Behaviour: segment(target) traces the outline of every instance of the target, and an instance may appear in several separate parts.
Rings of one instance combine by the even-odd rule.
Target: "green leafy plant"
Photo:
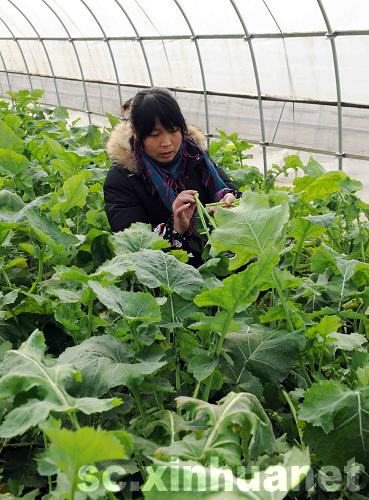
[[[198,225],[205,241],[204,262],[197,270],[188,264],[189,254],[174,250],[146,224],[136,223],[124,231],[110,235],[101,188],[110,165],[105,152],[105,140],[118,119],[109,114],[107,129],[70,122],[67,109],[40,106],[41,91],[21,91],[0,102],[0,498],[118,498],[122,494],[133,497],[129,484],[138,484],[138,498],[212,498],[303,498],[307,497],[357,499],[345,484],[331,485],[321,466],[333,464],[344,478],[346,464],[355,460],[367,468],[369,332],[369,206],[356,195],[362,185],[343,172],[328,172],[312,158],[305,165],[297,155],[288,155],[280,165],[272,165],[265,178],[256,167],[248,166],[250,143],[220,130],[220,140],[211,143],[209,153],[244,193],[229,209],[216,202],[204,207],[197,198]],[[303,473],[272,494],[265,486],[280,465],[291,473],[293,466],[303,466]],[[121,492],[107,491],[102,480],[106,466],[123,463],[126,471]],[[92,467],[95,490],[87,492],[78,487],[86,467]],[[202,492],[185,471],[196,466],[206,486]],[[305,484],[297,485],[309,472],[317,479],[315,494]],[[216,492],[207,486],[218,473],[223,475]],[[295,174],[290,186],[278,186],[280,177]],[[367,498],[369,489],[364,482],[358,495]],[[158,473],[167,491],[157,491]],[[251,490],[256,480],[263,481],[259,492]],[[173,478],[178,476],[177,491],[171,491]]]

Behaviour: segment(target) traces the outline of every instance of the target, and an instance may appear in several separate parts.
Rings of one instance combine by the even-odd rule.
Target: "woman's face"
[[[157,120],[155,124],[155,127],[152,131],[143,141],[143,148],[146,154],[155,161],[163,162],[164,163],[169,162],[174,158],[178,151],[182,142],[182,134],[180,129],[178,128],[173,131],[169,131],[164,128],[161,123]]]

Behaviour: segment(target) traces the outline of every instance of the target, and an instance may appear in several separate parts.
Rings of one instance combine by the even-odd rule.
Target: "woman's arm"
[[[242,192],[239,192],[236,186],[224,171],[224,170],[219,167],[213,162],[212,162],[216,169],[220,178],[222,179],[226,186],[221,192],[215,193],[211,193],[211,198],[215,201],[225,201],[229,200],[234,197],[234,198],[238,198],[242,196]],[[233,195],[233,197],[230,196]]]
[[[112,232],[117,232],[129,227],[133,222],[139,222],[150,223],[150,218],[140,203],[138,198],[129,180],[127,172],[123,171],[123,167],[112,167],[109,171],[105,180],[103,189],[104,191],[105,209]]]
[[[224,171],[224,170],[215,164],[214,164],[221,178],[227,186],[230,189],[238,193],[238,190],[236,186]]]
[[[138,222],[142,222],[152,224],[149,216],[142,206],[128,177],[129,173],[119,170],[123,167],[110,168],[104,184],[104,188],[105,209],[112,232],[122,231],[127,228],[133,223]],[[174,228],[175,224],[173,214],[164,222],[153,227],[154,232],[160,235],[169,242],[175,248],[182,248],[183,243],[187,240],[187,235],[178,233]]]

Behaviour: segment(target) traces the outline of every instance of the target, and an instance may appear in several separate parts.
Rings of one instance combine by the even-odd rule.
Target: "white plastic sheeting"
[[[250,140],[261,144],[263,168],[269,166],[268,153],[274,146],[283,150],[306,150],[332,156],[331,164],[345,169],[345,158],[369,161],[369,2],[364,0],[204,0],[0,0],[0,91],[41,88],[45,90],[44,103],[52,105],[62,105],[82,113],[91,121],[107,112],[119,114],[121,104],[140,89],[153,85],[168,87],[174,91],[188,120],[201,126],[209,137],[216,136],[218,128],[231,132],[236,131]]]

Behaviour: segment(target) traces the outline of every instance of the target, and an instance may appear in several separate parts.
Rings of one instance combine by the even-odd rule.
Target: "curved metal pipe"
[[[267,172],[267,158],[266,149],[268,145],[266,140],[265,129],[265,123],[264,118],[262,97],[261,90],[259,74],[254,50],[252,42],[252,38],[249,33],[244,20],[234,0],[229,0],[236,13],[239,19],[245,34],[245,39],[248,43],[251,58],[254,72],[255,80],[257,91],[259,110],[260,121],[261,131],[261,140],[260,144],[262,148],[263,156],[263,164],[264,176]]]
[[[208,105],[207,90],[206,81],[204,69],[202,61],[201,53],[197,37],[187,16],[181,5],[180,5],[178,0],[173,0],[176,5],[180,11],[191,33],[191,38],[195,43],[200,69],[203,88],[204,101],[205,111],[206,129],[207,147],[209,147],[210,139],[209,114],[208,109]]]
[[[47,0],[41,0],[49,9],[56,17],[66,33],[69,39],[72,44],[81,76],[81,79],[85,95],[85,101],[87,110],[88,120],[91,125],[91,113],[89,105],[88,96],[87,94],[86,83],[83,70],[77,49],[74,41],[71,36],[69,31],[64,22],[55,10],[48,4]]]
[[[338,159],[338,167],[341,171],[343,167],[343,158],[345,157],[345,153],[343,151],[343,136],[342,113],[342,105],[341,90],[339,68],[335,40],[336,33],[332,30],[328,16],[323,4],[321,0],[317,0],[317,2],[325,22],[327,28],[327,32],[326,37],[330,40],[333,60],[335,75],[336,84],[337,102],[338,135],[338,151],[336,155]]]
[[[81,2],[89,12],[98,26],[104,38],[104,40],[107,44],[111,59],[113,66],[117,86],[120,105],[120,109],[121,108],[123,103],[122,98],[120,85],[115,58],[111,48],[110,42],[101,23],[100,23],[92,9],[88,6],[85,0],[80,0]]]
[[[21,55],[28,77],[29,83],[31,90],[33,90],[33,86],[30,73],[27,62],[24,55],[22,48],[18,40],[15,36],[13,32],[3,18],[0,17],[0,20],[4,25],[11,35],[13,40],[17,45]]]
[[[33,24],[19,7],[15,4],[13,0],[8,0],[8,1],[23,17],[29,24],[35,33],[44,50],[49,65],[53,80],[58,104],[60,107],[60,97],[58,88],[52,63],[51,62],[48,51],[46,48],[45,44],[37,30]]]
[[[152,86],[154,86],[154,83],[149,63],[144,45],[141,37],[136,27],[131,18],[126,11],[126,9],[122,6],[118,0],[114,0],[114,1],[124,14],[130,24],[136,35],[136,39],[139,43],[141,48],[145,63],[148,73],[150,84]]]

